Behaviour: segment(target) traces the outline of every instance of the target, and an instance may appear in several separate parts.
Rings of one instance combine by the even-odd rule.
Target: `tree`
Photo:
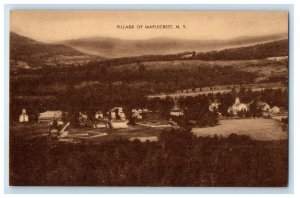
[[[261,117],[262,115],[262,110],[263,109],[259,108],[257,100],[253,101],[250,105],[249,110],[250,108],[250,112],[254,118],[257,117]]]
[[[138,68],[139,72],[144,73],[146,70],[145,66],[142,64],[140,64]]]
[[[168,119],[170,115],[170,111],[175,104],[174,99],[168,96],[164,99],[161,99],[161,101],[160,108],[162,117],[164,117]]]

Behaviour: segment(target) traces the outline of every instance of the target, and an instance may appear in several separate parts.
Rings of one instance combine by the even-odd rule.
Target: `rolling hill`
[[[254,37],[244,36],[246,37],[240,37],[229,40],[195,40],[185,39],[163,38],[155,38],[143,40],[126,40],[114,38],[100,37],[92,37],[88,38],[74,39],[62,41],[60,43],[74,48],[85,53],[96,55],[107,58],[116,58],[125,57],[146,55],[169,54],[174,54],[187,51],[195,51],[199,52],[202,51],[221,50],[225,48],[229,48],[247,46],[262,43],[271,42],[276,40],[285,39],[288,37],[284,34],[275,34],[273,35],[269,35]]]
[[[194,59],[205,60],[245,60],[258,59],[262,59],[270,57],[279,57],[288,56],[288,51],[289,47],[288,43],[288,39],[283,39],[281,40],[259,44],[243,47],[225,49],[223,50],[217,51],[201,52],[197,54],[194,58]]]
[[[92,60],[98,57],[85,54],[71,47],[60,44],[51,44],[39,42],[23,36],[13,32],[10,32],[10,63],[11,67],[31,68],[35,68],[47,66],[57,66],[74,65],[76,66],[88,63],[91,59]]]

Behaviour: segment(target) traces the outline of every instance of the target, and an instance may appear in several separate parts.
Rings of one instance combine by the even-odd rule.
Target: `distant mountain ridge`
[[[253,59],[259,59],[271,56],[288,56],[288,39],[277,39],[285,36],[283,35],[272,35],[260,37],[241,37],[225,41],[210,40],[210,41],[182,40],[167,38],[156,38],[145,40],[123,40],[115,38],[89,38],[64,41],[62,45],[58,43],[52,44],[39,42],[27,37],[16,34],[18,33],[10,32],[10,64],[11,68],[41,68],[47,66],[57,67],[72,66],[85,66],[89,63],[99,65],[99,63],[109,65],[113,62],[120,64],[127,62],[137,61],[141,62],[146,61],[173,60],[189,59],[208,60],[230,60]],[[88,54],[89,49],[96,50],[101,56],[92,55]],[[196,57],[185,56],[185,54],[191,54],[191,51],[196,51]],[[112,58],[112,60],[103,61],[103,56]],[[207,50],[194,50],[201,47]],[[265,42],[267,39],[272,41]],[[79,48],[85,49],[80,51]]]
[[[200,60],[245,60],[262,59],[272,57],[283,57],[288,56],[288,50],[289,44],[288,39],[281,39],[283,40],[278,40],[270,42],[257,44],[253,45],[235,48],[231,48],[217,51],[201,52],[197,54],[194,58]]]
[[[27,37],[18,34],[10,31],[10,63],[12,67],[34,68],[46,66],[74,65],[79,65],[88,62],[95,57],[86,54],[75,49],[69,46],[66,46],[62,44],[51,44],[39,42]]]
[[[182,52],[187,51],[198,51],[196,52],[204,51],[219,50],[227,48],[240,47],[257,44],[275,41],[276,40],[286,39],[288,35],[284,34],[276,34],[272,35],[269,35],[253,37],[249,36],[239,37],[233,39],[227,40],[195,40],[185,39],[163,38],[164,37],[141,40],[125,40],[116,38],[102,37],[93,37],[61,41],[60,43],[74,48],[84,53],[96,55],[107,58],[115,58],[135,56],[165,54],[173,54]]]

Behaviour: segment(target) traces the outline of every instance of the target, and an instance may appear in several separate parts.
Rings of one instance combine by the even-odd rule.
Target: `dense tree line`
[[[41,110],[64,109],[72,112],[81,108],[92,109],[93,112],[96,109],[108,109],[111,107],[119,105],[129,107],[144,107],[149,105],[146,101],[146,96],[153,93],[172,92],[182,89],[219,85],[232,83],[236,84],[251,83],[255,77],[253,73],[236,71],[231,68],[224,68],[220,67],[214,68],[206,67],[198,68],[195,70],[173,70],[169,69],[161,70],[148,70],[142,66],[137,70],[126,69],[125,71],[111,70],[105,67],[94,70],[90,70],[85,67],[83,71],[70,69],[61,71],[57,70],[49,71],[49,73],[33,74],[28,74],[12,76],[10,83],[10,108],[12,119],[16,119],[22,108],[27,108],[31,114]],[[81,87],[77,86],[82,82],[97,82],[97,83]]]
[[[51,85],[59,84],[61,86],[78,84],[82,82],[97,81],[99,85],[108,84],[121,83],[128,86],[139,85],[149,93],[172,92],[181,89],[186,89],[200,87],[207,87],[217,85],[240,84],[252,83],[257,76],[256,74],[249,72],[238,71],[231,67],[221,67],[213,66],[215,67],[204,66],[202,67],[196,67],[192,69],[169,69],[153,70],[141,67],[137,70],[127,69],[121,70],[111,69],[108,67],[99,67],[95,69],[83,68],[79,70],[73,69],[62,71],[58,70],[33,74],[12,76],[10,83],[12,92],[14,94],[42,95],[49,93],[46,89],[39,89],[42,85],[46,88]]]
[[[138,141],[118,140],[110,141],[97,144],[84,143],[78,144],[69,144],[59,143],[54,146],[42,138],[31,140],[15,137],[11,133],[10,146],[10,185],[76,185],[125,186],[264,186],[287,186],[288,160],[287,141],[265,142],[252,140],[247,136],[240,136],[233,134],[226,138],[222,137],[196,137],[187,130],[162,131],[158,142],[148,142],[142,143]]]

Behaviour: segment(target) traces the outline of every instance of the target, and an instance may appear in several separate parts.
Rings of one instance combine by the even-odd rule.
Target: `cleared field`
[[[238,135],[247,135],[256,140],[284,140],[288,138],[288,133],[283,131],[282,132],[281,124],[278,120],[270,119],[231,119],[229,120],[220,120],[218,125],[214,127],[197,128],[193,128],[192,131],[196,136],[210,136],[217,135],[221,136],[226,137],[235,132]],[[83,140],[91,142],[99,142],[112,140],[121,138],[124,139],[145,138],[149,137],[158,136],[162,130],[165,130],[171,127],[159,127],[155,128],[147,126],[135,125],[137,126],[132,126],[126,129],[116,129],[106,128],[102,129],[82,128],[67,128],[68,134],[64,139],[68,141],[79,140]],[[29,139],[39,137],[47,137],[48,133],[48,128],[46,125],[36,124],[31,124],[29,125],[21,125],[11,126],[10,130],[10,134],[14,136],[21,136],[24,138]]]
[[[9,131],[10,131],[10,135],[17,136],[19,136],[29,138],[39,136],[44,136],[48,134],[49,127],[48,127],[47,123],[28,123],[24,124],[18,123],[13,123],[15,124],[11,124]]]
[[[167,129],[166,127],[159,127],[155,128],[146,126],[135,125],[137,126],[131,126],[126,129],[117,129],[105,128],[101,129],[85,128],[67,128],[67,135],[61,140],[64,141],[83,140],[91,142],[99,142],[112,140],[121,138],[124,139],[145,138],[149,137],[158,136],[161,131]],[[44,137],[45,139],[48,135],[49,130],[47,126],[48,125],[35,123],[36,124],[32,124],[22,125],[18,124],[10,127],[10,134],[15,137],[16,136],[21,137],[26,139],[39,138]]]
[[[273,60],[261,59],[257,59],[259,60],[239,60],[213,61],[191,60],[187,60],[165,61],[161,61],[145,62],[141,63],[149,70],[153,70],[174,69],[183,69],[181,68],[189,69],[193,69],[199,67],[236,67],[241,69],[245,69],[245,67],[261,67],[268,66],[272,65],[273,67],[276,66],[284,66],[285,63],[284,60],[277,61]],[[134,70],[138,70],[139,68],[139,64],[133,63],[135,64],[126,64],[115,66],[111,69],[118,70],[125,70],[129,69]]]
[[[202,91],[198,91],[182,93],[170,93],[160,94],[148,95],[147,97],[151,99],[152,98],[163,98],[161,99],[168,97],[176,98],[181,97],[187,97],[189,96],[194,97],[200,95],[204,95],[222,93],[220,94],[228,93],[232,92],[232,88],[230,89],[224,89],[224,86],[222,86],[223,89],[210,90]],[[286,90],[287,88],[287,87],[279,85],[271,86],[275,84],[276,83],[269,83],[269,86],[268,84],[264,84],[262,85],[266,87],[256,87],[256,89],[254,84],[254,86],[244,85],[243,86],[247,88],[251,88],[251,89],[253,92],[258,91],[262,91],[266,89],[277,89]],[[230,86],[232,85],[227,85]],[[257,85],[259,85],[258,83]],[[236,87],[238,87],[237,85]],[[216,88],[218,88],[217,86]]]
[[[240,135],[247,135],[256,140],[284,140],[288,138],[288,133],[282,131],[280,122],[272,119],[231,119],[229,120],[220,120],[218,125],[214,127],[198,128],[193,128],[192,131],[196,136],[210,136],[217,135],[226,137],[233,133]]]
[[[75,129],[73,128],[69,129],[69,132],[70,136],[81,133],[91,133],[94,135],[104,133],[108,134],[104,136],[96,136],[89,138],[82,138],[88,141],[95,142],[107,141],[121,138],[124,139],[129,139],[139,137],[144,137],[155,136],[159,135],[159,134],[163,128],[153,128],[144,126],[140,126],[136,125],[138,126],[130,126],[129,128],[125,129],[113,129],[109,128],[97,129],[87,129],[83,128]]]

